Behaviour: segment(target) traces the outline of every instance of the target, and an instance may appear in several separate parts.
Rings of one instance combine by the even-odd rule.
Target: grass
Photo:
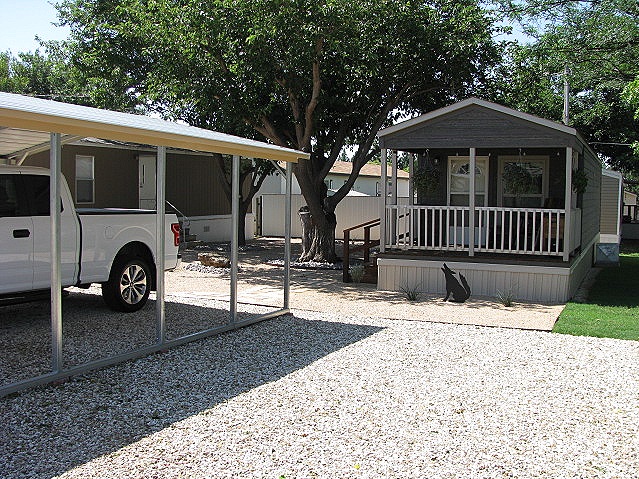
[[[586,302],[582,303],[569,302],[559,318],[552,332],[584,336],[604,337],[631,340],[639,340],[639,243],[627,245],[622,245],[622,252],[620,256],[620,266],[603,269],[597,277],[588,295]]]

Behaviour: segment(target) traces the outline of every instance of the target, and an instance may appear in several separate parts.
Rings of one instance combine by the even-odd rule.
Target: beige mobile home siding
[[[620,187],[618,178],[602,174],[601,201],[601,213],[600,228],[602,234],[618,235],[618,226],[620,211],[619,207]]]
[[[139,155],[154,155],[155,151],[151,149],[146,150],[114,148],[99,146],[64,145],[62,149],[62,172],[66,179],[75,202],[75,155],[86,155],[94,157],[95,203],[77,205],[81,207],[112,208],[139,208],[138,159]],[[210,156],[199,154],[180,154],[168,152],[166,168],[166,199],[187,216],[229,215],[231,211],[230,205],[222,189],[216,165]],[[45,151],[28,157],[24,165],[49,167],[49,152]]]
[[[188,216],[198,216],[223,215],[231,213],[230,205],[223,191],[218,174],[218,170],[212,158],[204,156],[167,154],[166,199]]]
[[[586,149],[584,153],[583,162],[583,166],[587,176],[588,182],[586,190],[583,194],[581,207],[582,213],[582,231],[581,244],[582,248],[586,248],[596,237],[599,233],[600,229],[601,191],[601,164],[597,158]]]
[[[130,150],[112,149],[71,145],[64,145],[62,149],[62,159],[61,170],[67,181],[75,202],[75,155],[86,155],[94,157],[95,199],[94,204],[82,204],[77,206],[104,208],[108,207],[121,208],[138,208],[138,171],[137,152]],[[28,157],[25,161],[25,165],[49,167],[49,151]]]

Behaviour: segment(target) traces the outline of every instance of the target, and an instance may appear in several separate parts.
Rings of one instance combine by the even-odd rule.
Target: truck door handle
[[[30,236],[30,231],[27,229],[15,229],[17,230],[13,230],[13,237],[16,238],[26,238]]]

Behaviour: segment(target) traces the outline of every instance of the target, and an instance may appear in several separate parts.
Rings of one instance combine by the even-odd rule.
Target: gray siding
[[[472,105],[429,121],[380,138],[380,144],[382,148],[406,150],[428,148],[468,148],[473,147],[484,148],[523,147],[578,147],[577,139],[572,135],[477,105]]]

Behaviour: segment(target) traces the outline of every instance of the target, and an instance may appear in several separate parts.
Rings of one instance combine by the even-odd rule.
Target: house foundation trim
[[[448,261],[448,265],[456,272],[463,274],[466,278],[474,297],[495,297],[500,293],[512,293],[515,301],[550,303],[563,303],[570,299],[575,293],[592,264],[593,252],[593,243],[579,257],[575,259],[570,267],[552,266],[536,266],[471,262],[465,261]],[[438,260],[429,260],[394,258],[378,258],[378,290],[399,291],[403,288],[414,288],[425,293],[446,295],[445,277],[441,269],[446,259]]]

